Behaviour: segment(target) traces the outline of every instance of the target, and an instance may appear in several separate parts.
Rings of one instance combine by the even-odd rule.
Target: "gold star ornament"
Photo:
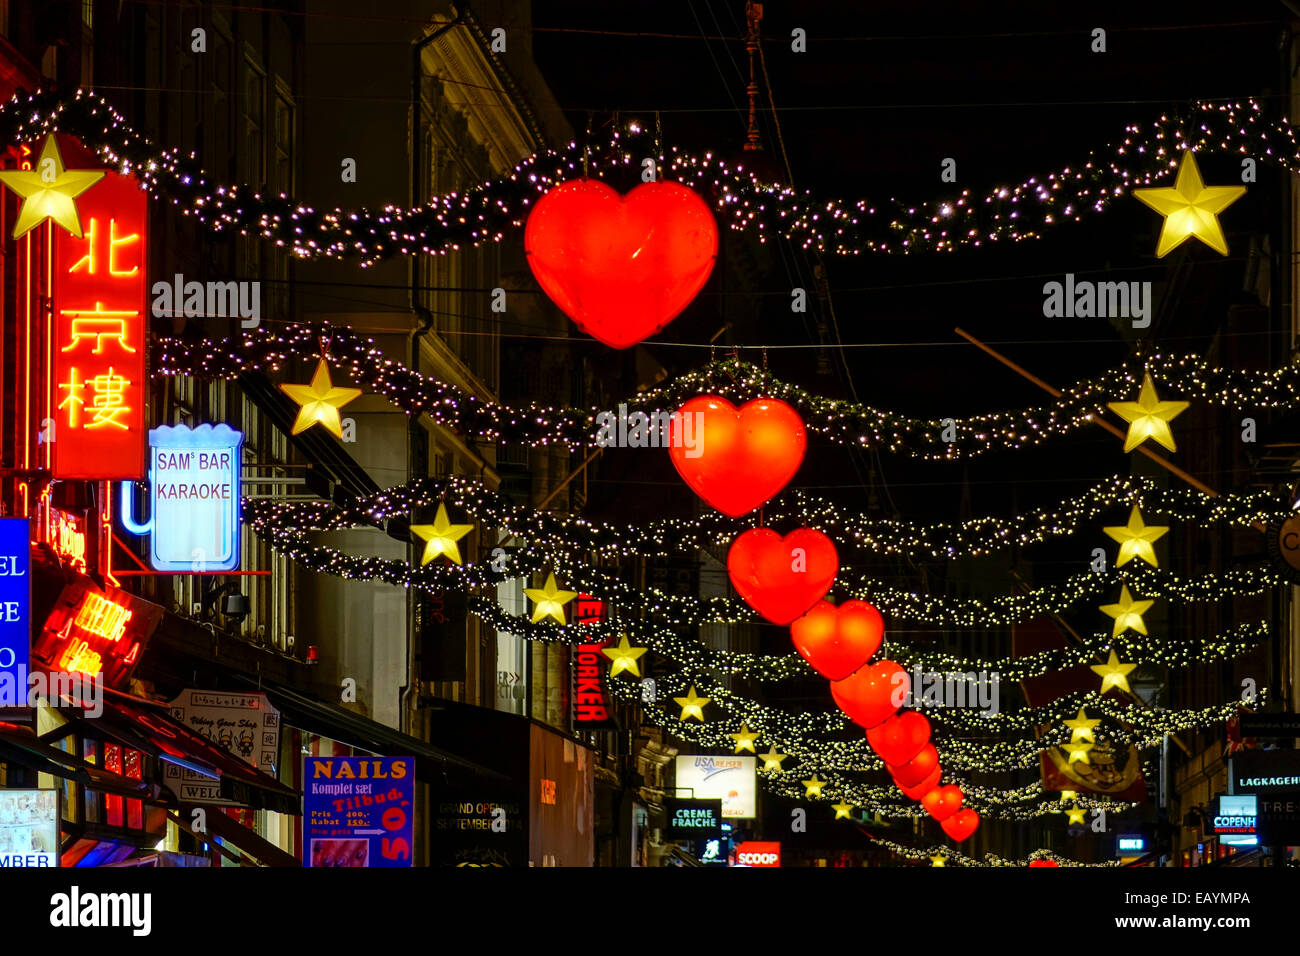
[[[1130,594],[1126,585],[1122,585],[1120,598],[1118,603],[1100,606],[1100,610],[1114,619],[1114,623],[1112,637],[1117,637],[1128,629],[1132,629],[1143,635],[1148,634],[1142,615],[1154,604],[1154,600],[1134,600]]]
[[[935,855],[930,857],[931,863],[931,867],[945,867],[946,863],[945,858],[941,855]]]
[[[742,727],[739,732],[726,735],[735,741],[734,753],[739,753],[746,750],[752,753],[757,753],[754,745],[760,734],[750,731],[746,723],[742,723]]]
[[[1101,723],[1100,719],[1088,719],[1085,711],[1082,706],[1075,719],[1062,722],[1072,730],[1071,743],[1085,741],[1095,744],[1095,728]]]
[[[1111,526],[1102,528],[1105,533],[1121,545],[1115,567],[1121,566],[1136,557],[1155,567],[1159,567],[1152,544],[1170,530],[1167,526],[1146,526],[1143,522],[1139,509],[1135,504],[1132,509],[1127,526]]]
[[[855,808],[853,804],[845,802],[832,804],[832,808],[835,812],[835,820],[846,819],[851,819],[851,811]]]
[[[697,696],[695,688],[691,684],[687,696],[674,698],[674,700],[682,709],[680,720],[684,721],[692,717],[704,723],[703,707],[710,702],[710,698]]]
[[[1170,451],[1177,451],[1169,425],[1170,421],[1189,407],[1189,401],[1162,401],[1158,399],[1151,377],[1148,372],[1144,378],[1137,401],[1108,403],[1109,408],[1129,423],[1124,448],[1124,452],[1130,452],[1149,437]]]
[[[1184,151],[1174,187],[1138,188],[1133,191],[1136,198],[1165,217],[1158,243],[1156,257],[1163,257],[1188,239],[1195,237],[1225,257],[1228,249],[1217,215],[1246,193],[1246,186],[1205,187],[1192,151]]]
[[[614,677],[626,671],[637,677],[641,676],[638,662],[639,658],[647,652],[648,648],[631,646],[626,635],[621,635],[618,646],[602,648],[602,653],[611,660],[610,676]]]
[[[457,541],[469,533],[473,528],[472,524],[453,524],[449,521],[444,503],[440,502],[434,523],[430,525],[411,525],[410,531],[426,542],[420,565],[426,565],[440,556],[446,556],[453,564],[460,565],[462,561]]]
[[[301,407],[292,428],[292,434],[296,435],[317,424],[321,425],[338,438],[343,438],[339,409],[363,394],[361,389],[336,387],[332,385],[327,361],[321,358],[309,385],[281,384],[280,389]]]
[[[15,240],[50,218],[77,239],[84,238],[75,199],[105,177],[105,170],[68,170],[64,168],[55,136],[51,134],[46,139],[39,158],[33,169],[0,171],[0,181],[23,200],[12,234]]]
[[[1074,807],[1066,810],[1068,818],[1067,825],[1084,825],[1086,822],[1085,809],[1080,807]]]
[[[1089,751],[1095,746],[1093,743],[1083,742],[1069,742],[1061,744],[1061,749],[1065,750],[1068,755],[1068,764],[1072,764],[1080,762],[1086,765],[1090,765]]]
[[[765,763],[761,769],[763,771],[779,772],[781,769],[781,765],[788,755],[778,753],[774,744],[772,744],[769,751],[758,755]]]
[[[561,624],[566,624],[564,606],[576,597],[578,593],[559,589],[553,572],[548,577],[543,588],[526,588],[523,593],[534,602],[531,623],[535,623],[549,617]]]
[[[827,782],[819,779],[816,772],[811,779],[801,781],[806,788],[805,797],[821,797],[823,788]]]
[[[1077,791],[1071,790],[1062,790],[1060,796],[1060,802],[1063,803],[1075,800],[1077,799]]]
[[[1101,694],[1113,687],[1132,693],[1126,676],[1137,667],[1137,663],[1120,663],[1114,650],[1110,649],[1108,662],[1101,665],[1089,665],[1091,669],[1102,678]]]

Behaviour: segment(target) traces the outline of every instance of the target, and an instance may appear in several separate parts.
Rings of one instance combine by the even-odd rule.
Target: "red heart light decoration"
[[[728,553],[727,563],[730,580],[743,599],[764,618],[776,624],[787,625],[810,609],[830,588],[839,569],[838,555],[832,541],[820,531],[804,528],[796,530],[783,537],[770,528],[754,528],[736,537]]]
[[[867,730],[866,735],[870,746],[888,765],[902,765],[913,759],[929,743],[931,730],[929,720],[918,712],[910,710],[891,717],[879,725]]]
[[[791,624],[791,636],[797,651],[821,675],[832,681],[842,680],[866,664],[880,646],[884,629],[884,622],[878,610],[866,601],[849,600],[837,607],[829,602],[820,602]],[[910,757],[894,762],[904,763]]]
[[[780,492],[797,472],[806,451],[806,429],[795,409],[780,400],[765,398],[754,399],[737,408],[724,398],[710,395],[694,397],[685,403],[670,424],[669,452],[671,460],[684,481],[708,504],[731,517],[738,517],[756,509]]]
[[[1060,865],[1053,860],[1039,859],[1037,860],[1033,860],[1028,863],[1029,867],[1057,867]]]
[[[542,289],[583,331],[613,348],[628,348],[668,325],[694,298],[710,276],[717,255],[718,235],[715,220],[705,200],[684,185],[671,182],[644,183],[623,196],[601,181],[583,179],[566,182],[548,191],[531,210],[525,227],[524,244],[528,264]]]
[[[941,826],[950,837],[958,842],[963,841],[973,834],[979,825],[980,819],[978,813],[971,809],[967,808],[961,810],[941,822]]]
[[[941,822],[947,819],[960,810],[963,799],[962,791],[956,785],[947,785],[933,789],[922,797],[921,803],[925,810],[936,820]]]
[[[899,783],[899,790],[911,800],[919,800],[938,785],[942,772],[941,767],[937,767],[916,786],[904,786]]]
[[[909,762],[901,766],[887,766],[895,782],[900,788],[915,786],[932,774],[939,766],[937,751],[932,744],[928,744]]]
[[[906,696],[910,681],[906,672],[895,662],[885,660],[859,669],[844,680],[831,682],[831,691],[836,704],[855,722],[868,729],[878,726],[897,712]]]

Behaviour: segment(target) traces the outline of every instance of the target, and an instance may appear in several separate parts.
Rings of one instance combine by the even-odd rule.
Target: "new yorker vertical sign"
[[[5,518],[0,520],[0,675],[11,674],[15,687],[21,687],[25,694],[30,653],[30,530],[28,518]]]
[[[76,199],[84,237],[78,239],[61,229],[56,229],[53,284],[52,403],[54,407],[53,470],[56,479],[104,480],[139,479],[144,473],[147,382],[145,373],[147,197],[134,178],[109,171],[105,178]]]

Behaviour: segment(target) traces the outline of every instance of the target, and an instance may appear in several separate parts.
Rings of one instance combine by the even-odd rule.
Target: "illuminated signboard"
[[[679,796],[692,796],[696,799],[718,799],[722,801],[722,816],[725,820],[752,818],[756,816],[756,758],[751,756],[726,756],[680,755],[676,758],[676,788]]]
[[[151,534],[150,559],[154,569],[167,572],[228,571],[239,567],[241,433],[224,424],[204,424],[192,429],[184,425],[156,427],[148,432],[150,451],[149,486],[150,517],[143,523],[134,520],[131,484],[123,483],[121,518],[124,527],[133,534]]]
[[[53,300],[52,395],[55,412],[53,439],[53,472],[57,479],[137,479],[143,476],[147,382],[145,373],[146,335],[146,265],[147,196],[134,178],[109,171],[103,180],[76,199],[84,236],[79,240],[60,228],[55,233]]]
[[[572,724],[574,731],[589,730],[618,729],[605,680],[609,659],[601,652],[609,640],[596,640],[578,644],[572,649],[571,684]],[[606,603],[587,594],[579,594],[573,603],[571,624],[599,624],[606,618]]]
[[[49,536],[49,544],[64,563],[73,569],[84,573],[86,569],[86,538],[84,518],[52,507],[50,511]]]
[[[752,867],[781,867],[781,846],[780,842],[756,841],[746,841],[738,845],[736,855],[736,865]]]
[[[685,799],[665,798],[664,805],[668,820],[666,835],[669,840],[702,839],[716,839],[722,836],[722,806],[720,800]]]
[[[1219,797],[1217,812],[1212,820],[1213,832],[1219,837],[1220,844],[1242,846],[1258,846],[1258,797],[1252,793],[1244,795],[1227,795]]]
[[[164,609],[111,588],[107,593],[101,593],[88,584],[74,583],[65,587],[33,646],[32,658],[46,670],[92,675],[101,674],[108,687],[123,687],[129,678],[149,637],[161,619]]]
[[[303,836],[307,849],[303,856],[304,867],[400,867],[412,865],[415,759],[411,757],[304,757]]]
[[[58,791],[46,789],[0,789],[0,868],[17,867],[59,867],[60,827]]]
[[[1121,855],[1141,855],[1145,853],[1146,849],[1146,838],[1140,835],[1130,835],[1121,835],[1117,837],[1117,852]]]
[[[30,606],[30,526],[27,518],[2,518],[0,522],[0,673],[12,674],[16,684],[25,688],[31,641]]]

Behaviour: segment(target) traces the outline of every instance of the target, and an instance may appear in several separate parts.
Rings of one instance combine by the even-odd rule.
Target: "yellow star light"
[[[757,753],[754,744],[761,734],[750,731],[746,723],[742,723],[741,731],[726,735],[735,741],[734,753],[739,753],[746,750],[752,753]]]
[[[1069,825],[1077,824],[1082,825],[1086,823],[1086,809],[1079,807],[1074,807],[1066,810]]]
[[[835,812],[835,820],[844,819],[851,819],[851,812],[854,808],[854,804],[841,802],[843,803],[832,804],[832,808]]]
[[[932,867],[945,867],[946,863],[945,858],[941,855],[935,855],[930,858]]]
[[[525,588],[523,593],[535,603],[530,621],[535,624],[545,618],[550,617],[562,625],[566,623],[564,610],[564,606],[577,596],[577,592],[566,591],[558,588],[554,574],[550,573],[543,588]]]
[[[639,669],[638,659],[646,653],[648,648],[631,646],[626,635],[621,635],[618,646],[602,648],[602,653],[611,660],[610,676],[614,677],[626,671],[637,677],[641,676]]]
[[[1076,762],[1080,762],[1086,765],[1090,765],[1089,751],[1096,745],[1094,743],[1084,742],[1070,742],[1061,744],[1061,748],[1067,752],[1068,756],[1068,766]]]
[[[296,435],[316,424],[320,424],[339,439],[343,437],[339,409],[361,395],[362,389],[333,387],[327,362],[321,358],[309,385],[293,384],[280,384],[280,389],[301,406],[292,428],[292,434]]]
[[[39,158],[33,169],[0,171],[0,181],[23,200],[13,231],[13,237],[17,239],[49,218],[76,238],[84,238],[75,199],[106,176],[105,170],[68,170],[64,168],[55,136],[51,134],[46,139]]]
[[[1102,684],[1100,692],[1104,694],[1109,688],[1116,687],[1126,692],[1131,692],[1127,679],[1127,675],[1138,666],[1134,663],[1124,664],[1119,662],[1113,649],[1111,649],[1107,663],[1100,665],[1091,665],[1090,668],[1102,678]]]
[[[680,718],[683,722],[692,716],[701,722],[704,722],[703,707],[710,702],[710,698],[696,696],[696,690],[692,684],[686,697],[678,697],[673,700],[683,709]]]
[[[768,771],[779,772],[781,769],[781,763],[786,759],[788,755],[778,753],[773,743],[768,752],[757,755],[765,762],[761,771]]]
[[[805,797],[818,797],[822,796],[822,790],[827,781],[821,781],[815,773],[810,780],[805,780],[801,781],[806,789]]]
[[[1124,448],[1124,452],[1130,452],[1149,437],[1170,451],[1177,451],[1169,425],[1170,421],[1185,410],[1191,403],[1183,401],[1162,401],[1158,399],[1151,376],[1148,372],[1144,378],[1137,401],[1108,403],[1109,408],[1129,423]]]
[[[1100,606],[1100,610],[1115,620],[1112,637],[1116,637],[1130,628],[1145,636],[1147,632],[1142,615],[1154,604],[1154,600],[1133,600],[1126,585],[1122,585],[1121,595],[1118,603]]]
[[[1132,509],[1127,526],[1111,526],[1102,528],[1105,533],[1121,545],[1115,567],[1121,566],[1134,558],[1139,558],[1154,567],[1159,567],[1152,544],[1169,531],[1168,526],[1145,526],[1139,510],[1135,504]]]
[[[1062,790],[1060,796],[1060,802],[1063,803],[1075,800],[1077,799],[1077,791],[1071,790]]]
[[[1222,255],[1228,255],[1228,249],[1217,215],[1246,193],[1246,186],[1205,187],[1192,151],[1184,151],[1174,187],[1137,188],[1133,191],[1136,198],[1165,217],[1158,243],[1156,257],[1163,257],[1186,240],[1196,237]]]
[[[1085,710],[1081,707],[1076,718],[1072,720],[1066,720],[1062,722],[1072,730],[1071,742],[1087,741],[1096,744],[1095,728],[1101,723],[1100,719],[1088,719]]]
[[[453,524],[449,522],[444,503],[440,502],[434,523],[430,525],[411,525],[410,531],[425,541],[426,545],[421,561],[422,567],[443,554],[454,564],[459,565],[463,562],[456,542],[474,529],[472,524]]]

